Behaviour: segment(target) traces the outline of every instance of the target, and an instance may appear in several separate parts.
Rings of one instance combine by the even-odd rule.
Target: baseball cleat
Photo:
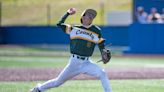
[[[31,88],[30,92],[42,92],[36,87],[32,89]]]

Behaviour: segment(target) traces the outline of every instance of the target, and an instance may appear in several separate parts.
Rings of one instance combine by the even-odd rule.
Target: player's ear
[[[80,21],[83,25],[82,17],[85,16],[85,12],[81,17]]]
[[[81,17],[80,22],[83,24],[82,18]]]

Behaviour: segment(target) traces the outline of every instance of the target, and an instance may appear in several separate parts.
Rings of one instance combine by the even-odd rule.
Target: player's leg
[[[79,74],[76,66],[77,66],[74,60],[74,59],[71,58],[69,63],[63,70],[59,75],[57,78],[50,80],[38,86],[39,90],[44,91],[51,88],[60,86],[62,84],[69,79],[77,75],[78,74]]]
[[[109,81],[108,77],[104,70],[105,69],[102,69],[97,65],[91,62],[91,60],[87,61],[89,62],[84,63],[84,64],[81,70],[82,73],[90,75],[96,77],[100,79],[104,90],[104,92],[112,92],[112,91]]]

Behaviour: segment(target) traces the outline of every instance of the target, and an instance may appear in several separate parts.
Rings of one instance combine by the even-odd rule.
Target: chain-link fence
[[[62,15],[66,12],[68,8],[73,7],[77,8],[77,13],[74,15],[68,18],[69,19],[65,22],[69,21],[69,23],[74,24],[80,24],[80,17],[82,12],[87,8],[92,8],[97,10],[98,14],[97,18],[94,21],[95,24],[102,25],[106,24],[106,15],[108,11],[112,10],[130,10],[131,2],[131,0],[120,1],[121,0],[116,0],[117,2],[119,1],[119,3],[114,3],[114,1],[110,2],[111,0],[69,0],[45,0],[47,1],[39,0],[7,0],[9,1],[2,0],[1,5],[1,24],[2,26],[11,25],[53,25],[58,22],[58,21]]]

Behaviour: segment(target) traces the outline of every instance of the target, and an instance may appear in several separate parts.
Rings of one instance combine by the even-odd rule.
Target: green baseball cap
[[[93,20],[97,15],[97,14],[96,10],[92,9],[87,9],[85,10],[84,10],[81,16],[85,16],[83,15],[88,14],[91,16],[92,16]]]

